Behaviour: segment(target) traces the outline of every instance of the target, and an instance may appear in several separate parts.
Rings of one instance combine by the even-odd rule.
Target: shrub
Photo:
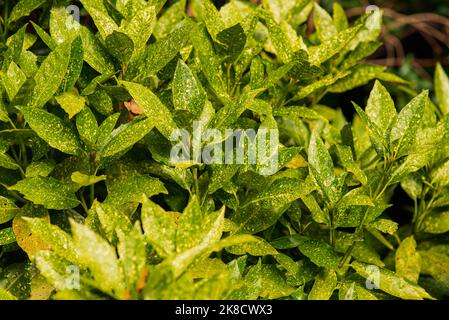
[[[362,63],[381,45],[377,40],[382,27],[382,11],[373,11],[349,23],[340,5],[335,2],[332,15],[310,0],[264,1],[262,5],[233,0],[218,9],[208,0],[190,1],[186,15],[186,0],[166,4],[160,0],[100,1],[82,0],[82,24],[76,22],[76,6],[68,15],[65,1],[20,1],[3,18],[2,30],[6,37],[1,56],[0,145],[0,299],[69,299],[279,299],[428,299],[445,297],[448,289],[449,247],[444,235],[449,229],[449,150],[446,143],[449,136],[449,81],[441,66],[436,71],[434,105],[427,92],[409,92],[411,101],[405,106],[396,105],[382,83],[408,84],[381,66]],[[350,121],[336,105],[322,105],[327,94],[338,95],[377,79],[364,109],[354,103],[356,114]],[[42,12],[39,24],[27,18],[32,12]],[[397,198],[399,189],[409,196],[409,203]],[[236,136],[241,145],[225,148]]]

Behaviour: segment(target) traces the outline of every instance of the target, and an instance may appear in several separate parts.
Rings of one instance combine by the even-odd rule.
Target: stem
[[[192,167],[192,174],[193,178],[194,190],[195,194],[199,197],[200,196],[199,192],[198,177],[198,168],[194,167],[193,169]]]

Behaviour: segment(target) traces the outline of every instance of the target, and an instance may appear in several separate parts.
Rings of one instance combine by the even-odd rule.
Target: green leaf
[[[20,0],[14,7],[11,12],[8,18],[8,22],[10,23],[14,22],[23,17],[27,16],[33,11],[38,8],[47,1],[43,0]]]
[[[225,56],[231,61],[235,61],[240,55],[244,49],[247,39],[244,30],[240,24],[235,24],[237,25],[225,29],[220,32],[217,36],[217,40],[220,44],[219,51],[222,51]]]
[[[337,285],[337,276],[334,270],[323,270],[316,278],[313,286],[308,296],[308,300],[328,300],[331,298],[332,294],[335,289]]]
[[[198,115],[202,110],[206,99],[204,91],[192,72],[188,66],[181,60],[179,60],[174,76],[173,81],[173,102],[175,109],[180,110],[185,110],[190,112],[194,115]]]
[[[435,74],[434,84],[436,97],[439,107],[443,114],[449,114],[449,79],[447,75],[439,62],[436,67]]]
[[[1,230],[0,231],[0,245],[3,246],[16,242],[16,239],[12,228],[6,228]]]
[[[225,26],[222,20],[218,11],[212,1],[208,0],[201,0],[201,17],[204,21],[207,27],[208,32],[210,33],[213,38],[216,38],[219,33],[225,29]]]
[[[337,196],[335,187],[336,185],[336,180],[334,167],[332,159],[329,153],[321,139],[318,135],[316,130],[312,135],[311,140],[309,145],[308,158],[310,172],[313,177],[320,187],[322,191],[332,203],[335,203]]]
[[[186,47],[190,40],[191,25],[185,21],[183,21],[168,35],[162,39],[148,46],[143,59],[143,63],[139,64],[139,66],[134,66],[137,77],[141,76],[141,77],[154,75],[163,68],[171,61],[175,58],[182,48]]]
[[[97,176],[92,176],[86,175],[80,172],[73,172],[71,176],[72,181],[79,185],[83,187],[85,187],[96,184],[96,183],[107,180],[105,175]]]
[[[44,110],[33,107],[19,107],[20,111],[24,114],[26,120],[29,125],[36,133],[40,137],[52,147],[68,154],[77,155],[81,153],[81,147],[77,136],[73,129],[58,117]]]
[[[54,170],[55,166],[55,164],[50,161],[47,161],[43,160],[45,161],[33,162],[26,168],[26,177],[29,178],[41,176],[41,177],[45,177],[49,176],[52,171]]]
[[[84,225],[71,221],[73,239],[76,249],[79,264],[84,267],[88,268],[100,289],[115,296],[120,297],[122,296],[124,289],[123,277],[116,253],[116,250],[97,234]]]
[[[379,288],[383,291],[388,293],[396,297],[407,300],[414,300],[433,299],[424,289],[417,285],[397,275],[393,272],[383,268],[379,268],[379,273],[376,275],[374,272],[370,273],[371,268],[366,264],[355,261],[351,265],[354,270],[359,274],[364,277],[370,279],[378,275],[378,280]]]
[[[421,268],[421,258],[420,254],[416,250],[416,242],[412,235],[402,241],[396,252],[395,256],[396,262],[395,264],[396,268],[396,274],[414,283],[418,283],[419,276]]]
[[[0,224],[3,224],[10,221],[11,220],[19,213],[21,209],[17,207],[15,203],[10,199],[0,196]]]
[[[389,93],[385,88],[380,82],[376,81],[373,90],[371,91],[365,111],[368,116],[374,124],[378,127],[381,132],[384,132],[384,137],[387,142],[389,139],[389,135],[393,121],[395,120],[397,115],[395,106],[393,101]]]
[[[155,195],[163,193],[166,194],[167,190],[165,188],[163,183],[157,179],[147,176],[135,176],[127,179],[114,185],[109,191],[108,198],[107,196],[106,202],[110,204],[120,205],[126,203],[134,202],[138,203],[142,201],[143,196],[151,197]]]
[[[50,53],[41,65],[34,78],[36,85],[29,102],[28,101],[28,106],[36,107],[40,108],[44,106],[46,102],[50,100],[57,91],[64,79],[69,66],[71,54],[72,43],[68,42],[65,42],[58,46],[55,50]]]
[[[0,300],[17,300],[19,299],[5,289],[1,287],[0,288]]]
[[[7,71],[5,74],[1,73],[1,79],[5,88],[7,94],[10,101],[14,101],[13,100],[20,89],[27,79],[25,73],[18,67],[16,63],[11,62]]]
[[[319,46],[311,49],[310,62],[314,65],[318,66],[325,62],[341,51],[356,35],[360,29],[360,25],[350,28],[340,32],[323,43]]]
[[[12,170],[17,170],[20,168],[19,166],[9,155],[0,153],[0,167]]]
[[[224,80],[223,71],[219,60],[214,50],[213,46],[209,37],[204,27],[200,25],[198,26],[193,25],[190,38],[193,45],[196,51],[199,61],[200,61],[201,69],[215,93],[221,98],[226,97]]]
[[[93,68],[100,73],[110,75],[114,74],[114,66],[104,47],[103,47],[101,43],[87,27],[82,26],[80,29],[80,33],[83,44],[84,60]]]
[[[414,142],[416,137],[416,134],[420,126],[420,121],[423,116],[425,106],[428,100],[428,92],[424,91],[403,108],[394,122],[391,133],[391,142],[397,142],[396,147],[397,156],[399,157],[407,153]]]
[[[431,234],[441,234],[445,233],[449,231],[449,212],[447,211],[440,212],[434,211],[433,211],[428,214],[423,222],[422,227],[423,231],[424,231]]]
[[[151,118],[155,127],[168,139],[169,139],[172,134],[177,127],[175,123],[169,110],[150,89],[140,84],[122,81],[121,83],[129,92],[139,106],[143,110],[143,114]]]
[[[266,229],[273,225],[288,208],[292,202],[301,197],[302,193],[302,182],[287,178],[274,181],[271,185],[267,186],[261,191],[248,198],[245,202],[241,204],[236,212],[231,216],[231,220],[237,224],[239,232],[257,233]]]
[[[78,114],[76,120],[76,124],[81,140],[91,149],[93,149],[96,143],[99,127],[98,129],[98,124],[94,114],[89,108],[86,108]]]
[[[171,256],[176,250],[175,242],[177,230],[177,222],[179,218],[179,214],[171,212],[167,212],[152,201],[145,198],[143,204],[141,218],[146,240],[153,246],[154,246],[159,255],[163,257]]]
[[[80,203],[73,192],[71,190],[69,186],[53,178],[39,177],[35,177],[33,178],[28,178],[19,182],[10,188],[10,190],[18,191],[24,195],[26,199],[32,201],[33,203],[43,205],[45,208],[58,210],[69,209],[77,207]]]
[[[66,92],[59,96],[55,97],[56,100],[64,110],[69,116],[70,119],[74,117],[76,115],[83,110],[86,103],[86,99],[75,92]]]
[[[125,34],[117,31],[113,31],[110,35],[107,36],[105,41],[107,49],[108,49],[109,53],[117,59],[123,64],[127,64],[131,58],[134,50],[134,44],[131,38]]]
[[[88,0],[81,0],[82,5],[88,12],[94,21],[97,28],[102,38],[104,39],[114,31],[118,28],[117,25],[111,17],[110,17],[108,12],[102,1]]]
[[[442,187],[449,185],[449,161],[447,161],[437,168],[432,173],[432,184],[436,184]]]
[[[379,78],[386,68],[384,66],[365,64],[355,66],[352,70],[352,73],[348,76],[340,80],[331,86],[328,90],[333,93],[342,93],[367,84],[374,79]]]
[[[99,152],[98,157],[103,158],[111,157],[120,153],[130,148],[135,144],[144,138],[154,127],[154,119],[150,118],[138,118],[133,121],[127,124],[121,126],[113,131],[110,135],[104,142],[101,147]]]
[[[331,17],[327,12],[316,3],[314,3],[314,22],[317,32],[318,37],[322,43],[333,37],[337,34],[337,30]]]
[[[339,268],[340,257],[333,249],[330,245],[320,240],[309,239],[306,237],[298,237],[298,246],[301,253],[310,259],[317,266],[335,270]]]
[[[103,145],[105,142],[109,137],[113,131],[116,125],[120,115],[121,114],[117,113],[110,116],[104,120],[102,124],[99,126],[96,141],[96,147]]]
[[[342,5],[337,2],[333,2],[333,21],[336,28],[338,32],[342,31],[348,28],[348,20],[346,16],[346,13]]]
[[[54,252],[65,259],[71,262],[77,262],[77,257],[76,250],[73,242],[71,238],[67,233],[63,231],[58,227],[51,224],[48,220],[40,218],[34,218],[24,217],[20,219],[24,220],[29,229],[29,233],[30,233],[37,237],[47,245],[46,249]]]
[[[152,33],[155,26],[156,18],[156,14],[155,7],[151,3],[147,3],[142,9],[136,10],[135,14],[131,17],[127,19],[122,21],[119,30],[129,37],[132,41],[135,56],[140,56],[144,51],[147,43]],[[128,48],[121,47],[123,49],[128,50]]]

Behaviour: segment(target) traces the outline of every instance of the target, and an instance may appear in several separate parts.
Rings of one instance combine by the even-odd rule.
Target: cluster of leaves
[[[0,90],[0,298],[39,299],[281,299],[424,299],[445,297],[449,288],[449,246],[441,235],[449,231],[449,150],[445,143],[449,137],[449,80],[440,66],[437,71],[435,89],[438,105],[433,104],[426,91],[416,96],[405,107],[397,106],[381,83],[377,81],[364,111],[355,104],[358,115],[349,123],[341,110],[319,104],[328,93],[339,94],[375,80],[405,84],[403,80],[387,72],[384,67],[360,63],[378,48],[382,19],[380,10],[349,24],[339,3],[334,4],[332,16],[312,0],[265,1],[259,6],[248,1],[232,0],[218,10],[210,0],[189,1],[186,15],[186,0],[165,4],[164,0],[79,1],[85,10],[83,21],[92,19],[98,31],[73,19],[63,6],[50,5],[47,24],[26,23],[28,15],[48,4],[39,0],[20,0],[2,20],[3,30],[18,30],[6,38],[1,55]],[[178,128],[192,130],[192,123],[197,120],[201,129],[279,129],[279,163],[275,175],[260,175],[264,163],[230,164],[172,163],[170,135]],[[400,227],[389,217],[394,189],[403,188],[415,203],[413,221]],[[378,267],[378,288],[370,291],[365,285],[373,265]],[[313,12],[314,32],[306,23]]]

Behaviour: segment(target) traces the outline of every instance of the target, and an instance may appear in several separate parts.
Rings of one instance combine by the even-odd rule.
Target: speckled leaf
[[[108,50],[110,54],[120,61],[121,63],[125,64],[129,62],[133,53],[134,49],[134,44],[131,38],[130,38],[125,34],[121,32],[117,31],[112,31],[114,32],[106,37],[105,43]]]
[[[134,16],[122,21],[119,30],[128,36],[132,40],[134,52],[134,55],[138,56],[142,54],[155,26],[156,14],[155,7],[150,3],[139,10],[136,10]],[[122,47],[122,49],[128,49],[123,47]]]
[[[337,29],[334,24],[333,20],[326,10],[325,10],[316,3],[314,3],[314,22],[317,32],[318,37],[322,43],[333,37],[337,34]]]
[[[0,167],[12,170],[17,170],[20,168],[19,166],[9,155],[0,153]]]
[[[14,22],[23,17],[27,16],[33,11],[38,8],[47,1],[43,0],[20,0],[14,7],[11,12],[9,16],[8,21],[10,23]]]
[[[349,172],[353,173],[356,178],[364,185],[367,184],[367,178],[365,174],[358,163],[355,162],[352,152],[351,147],[344,145],[337,145],[336,147],[339,158],[342,164]]]
[[[385,219],[378,219],[368,224],[372,227],[382,232],[387,234],[394,235],[398,229],[398,224],[395,222],[391,220]]]
[[[288,208],[292,202],[301,197],[303,192],[302,187],[302,182],[287,178],[277,180],[270,185],[266,187],[258,193],[252,196],[239,206],[238,210],[231,216],[231,220],[237,224],[239,232],[256,233],[264,230],[273,225]]]
[[[219,59],[216,54],[213,47],[210,39],[204,27],[200,25],[198,26],[193,26],[191,37],[192,44],[196,50],[198,58],[200,62],[202,70],[210,85],[219,97],[226,97],[225,89],[223,71]]]
[[[225,26],[218,11],[214,5],[211,0],[201,0],[201,17],[204,21],[207,27],[208,31],[214,39],[215,39],[220,32],[225,29]]]
[[[387,141],[389,140],[389,135],[391,128],[391,126],[397,115],[395,106],[393,101],[389,93],[385,88],[380,82],[376,81],[373,89],[370,94],[367,105],[365,110],[366,114],[370,117],[371,121],[378,127],[380,131],[384,133],[384,136]]]
[[[194,115],[198,115],[202,111],[205,101],[206,97],[204,91],[192,72],[188,66],[181,60],[179,60],[174,76],[173,81],[173,102],[175,109],[179,110],[183,110],[190,111]]]
[[[235,255],[241,255],[248,254],[254,256],[265,256],[269,255],[276,256],[280,253],[263,239],[253,235],[254,241],[250,241],[227,248],[227,251]]]
[[[432,234],[441,234],[445,233],[449,231],[449,212],[447,211],[440,212],[434,211],[433,211],[428,214],[423,222],[423,223],[422,227],[425,232]]]
[[[142,276],[144,274],[147,263],[147,257],[146,246],[140,224],[136,223],[134,227],[131,231],[126,233],[121,230],[118,230],[118,235],[119,243],[117,247],[119,258],[119,262],[122,267],[125,282],[128,288],[143,286],[138,281],[142,282]]]
[[[33,162],[26,168],[26,177],[29,178],[41,176],[41,177],[45,177],[49,176],[52,171],[54,170],[55,166],[55,165],[52,161],[44,160],[43,161]]]
[[[333,292],[336,288],[337,284],[337,276],[335,271],[326,269],[321,272],[316,278],[313,286],[308,296],[308,300],[329,300],[331,297]]]
[[[340,3],[334,1],[333,6],[333,22],[338,32],[342,31],[348,28],[348,20],[346,16],[346,13],[344,9]]]
[[[167,212],[159,206],[150,200],[145,199],[143,203],[141,216],[142,222],[142,226],[144,230],[146,239],[157,251],[161,256],[166,257],[172,255],[175,251],[175,238],[177,230],[177,222],[179,218],[179,214],[171,212]]]
[[[80,77],[83,66],[84,60],[84,55],[83,44],[81,39],[78,35],[73,41],[71,47],[70,58],[69,62],[68,69],[64,78],[61,85],[61,90],[65,92],[74,87],[77,82],[79,77]]]
[[[10,199],[0,196],[0,224],[3,224],[11,220],[19,213],[21,209],[16,206],[14,202]]]
[[[327,198],[333,202],[335,202],[338,196],[335,189],[336,181],[333,162],[331,157],[323,142],[316,131],[312,135],[311,140],[309,145],[308,158],[310,172],[313,177],[320,187],[323,193],[326,194]]]
[[[44,106],[47,101],[51,99],[58,89],[66,76],[70,61],[72,43],[68,42],[65,42],[58,46],[55,50],[50,53],[41,65],[34,78],[36,86],[28,104],[29,106],[40,107]]]
[[[1,78],[8,97],[11,102],[14,98],[23,84],[24,84],[27,79],[25,74],[19,67],[15,62],[11,62],[8,69],[6,73],[1,73]]]
[[[330,245],[320,240],[309,239],[305,237],[298,237],[298,246],[301,253],[307,257],[315,264],[320,267],[337,270],[339,263],[341,258],[333,249]]]
[[[77,256],[73,242],[69,235],[58,227],[50,223],[48,217],[44,218],[38,218],[22,217],[21,220],[25,222],[28,228],[28,232],[27,237],[31,234],[36,237],[44,244],[47,250],[51,250],[60,256],[72,262],[76,262]],[[34,254],[41,250],[34,250],[33,254]]]
[[[106,176],[105,175],[97,176],[92,176],[86,175],[80,172],[73,172],[71,176],[72,181],[79,185],[83,187],[85,187],[96,184],[97,183],[106,180]]]
[[[72,128],[56,116],[44,110],[33,107],[20,107],[20,111],[24,114],[26,120],[31,128],[35,131],[37,135],[45,141],[52,147],[68,154],[77,155],[80,153],[81,149],[80,143],[76,134]]]
[[[320,65],[331,58],[342,50],[355,36],[360,29],[360,26],[356,26],[343,31],[332,37],[323,43],[319,46],[311,50],[310,62],[315,65]]]
[[[447,161],[433,171],[431,175],[432,179],[432,183],[443,187],[449,185],[449,161]]]
[[[131,122],[121,126],[113,131],[103,144],[99,152],[98,156],[102,158],[111,157],[124,151],[130,148],[135,144],[144,138],[154,127],[154,120],[150,118],[138,118]]]
[[[102,38],[104,39],[114,31],[118,28],[117,25],[111,17],[110,17],[108,12],[102,1],[90,0],[81,0],[82,5],[88,12],[94,21],[97,28]]]
[[[379,268],[379,281],[378,283],[381,290],[390,294],[396,297],[407,300],[414,300],[433,299],[424,289],[417,285],[397,275],[393,272],[383,268]],[[371,270],[368,265],[360,262],[354,261],[351,265],[356,272],[363,277],[372,279],[373,275],[368,271]]]
[[[147,76],[154,75],[169,63],[180,51],[180,50],[186,46],[190,40],[191,27],[189,23],[183,21],[168,35],[162,39],[148,46],[144,56],[143,63],[134,67],[138,69],[137,73],[141,76]]]
[[[81,140],[91,149],[93,149],[95,145],[98,133],[98,124],[95,116],[90,108],[86,108],[78,114],[76,118],[76,126],[80,136]]]
[[[151,119],[154,126],[168,139],[169,139],[173,132],[177,127],[169,110],[150,89],[140,84],[122,81],[121,83],[129,92],[139,106],[143,110],[143,114],[147,116]]]
[[[10,188],[12,190],[16,190],[23,194],[25,198],[33,202],[33,203],[42,205],[48,209],[52,209],[59,210],[75,208],[80,204],[77,198],[71,190],[69,186],[53,178],[37,177],[32,178],[28,178],[19,182]]]
[[[120,268],[115,248],[110,245],[102,238],[97,234],[85,226],[81,224],[71,221],[72,232],[79,263],[84,267],[88,268],[100,289],[115,296],[120,297],[122,296],[124,288],[124,281]]]
[[[365,85],[369,82],[382,74],[386,68],[383,66],[376,65],[362,64],[354,67],[351,74],[345,78],[341,79],[329,88],[329,92],[336,93],[342,93],[353,89],[357,87]]]
[[[414,142],[416,137],[416,134],[420,126],[420,121],[423,116],[425,106],[428,100],[428,91],[424,91],[403,108],[394,122],[391,133],[391,142],[397,142],[396,147],[396,151],[399,157],[407,153]]]
[[[240,24],[235,24],[237,25],[225,29],[220,32],[217,36],[217,40],[220,44],[219,48],[219,52],[223,52],[223,55],[227,57],[231,61],[235,61],[239,56],[242,52],[245,46],[247,38],[243,29]]]
[[[98,133],[96,141],[96,147],[98,147],[104,144],[105,142],[109,137],[113,131],[116,125],[120,115],[121,114],[117,113],[112,115],[107,118],[103,122],[99,127],[98,129]]]
[[[442,66],[438,63],[436,67],[434,84],[436,96],[438,103],[439,107],[443,114],[449,114],[449,79]]]
[[[171,30],[174,29],[175,25],[181,21],[184,17],[184,9],[186,6],[186,0],[179,0],[174,3],[165,11],[162,14],[157,20],[155,29],[154,30],[154,34],[158,40],[168,35]]]
[[[83,110],[86,103],[86,99],[75,92],[69,91],[71,92],[66,92],[59,96],[55,97],[56,100],[61,107],[68,114],[70,119],[74,117],[76,115]]]
[[[0,288],[0,300],[5,300],[3,301],[10,300],[17,300],[19,299],[5,289],[1,287]]]
[[[108,74],[112,75],[115,71],[114,70],[114,66],[111,61],[111,60],[102,44],[87,27],[82,26],[80,29],[80,33],[83,44],[84,56],[84,60],[93,68],[97,71],[103,74]]]
[[[10,227],[11,228],[7,228],[0,230],[0,246],[3,246],[16,242],[16,239],[12,228]]]
[[[414,283],[418,283],[419,276],[421,268],[421,258],[420,254],[416,251],[416,242],[412,235],[402,241],[395,254],[395,266],[396,274]]]
[[[109,191],[108,196],[106,200],[107,203],[117,205],[132,202],[141,202],[143,195],[150,197],[162,193],[166,194],[168,192],[165,188],[163,183],[157,179],[149,176],[135,176],[127,179],[114,185]]]

